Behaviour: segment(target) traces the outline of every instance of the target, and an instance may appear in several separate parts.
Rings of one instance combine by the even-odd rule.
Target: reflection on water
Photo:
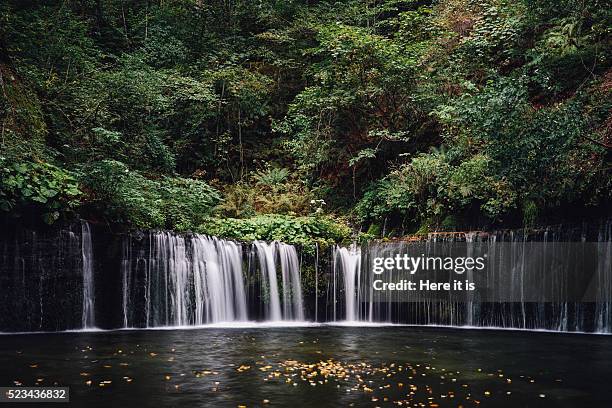
[[[312,406],[421,406],[478,406],[513,407],[518,406],[557,407],[612,406],[612,398],[606,393],[612,378],[612,337],[558,334],[406,327],[335,327],[314,325],[309,327],[251,327],[71,333],[0,336],[0,385],[70,385],[73,406],[101,407],[116,406]]]

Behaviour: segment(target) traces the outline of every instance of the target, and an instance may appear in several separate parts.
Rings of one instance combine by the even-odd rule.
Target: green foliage
[[[412,219],[442,222],[452,214],[470,209],[474,205],[478,205],[481,211],[494,219],[505,213],[514,205],[515,197],[502,180],[496,179],[491,160],[484,155],[477,155],[456,165],[449,163],[447,155],[433,153],[416,157],[407,165],[401,167],[379,182],[365,194],[364,198],[357,206],[358,215],[363,219],[370,220],[388,216],[397,216],[403,219]]]
[[[414,75],[415,61],[403,54],[401,48],[388,38],[378,35],[367,29],[339,24],[315,25],[319,45],[307,51],[316,61],[307,72],[313,83],[296,96],[284,121],[278,124],[277,131],[288,136],[285,144],[306,176],[313,179],[320,173],[329,174],[330,182],[335,188],[352,178],[354,188],[357,179],[362,180],[367,174],[363,165],[380,151],[382,156],[393,144],[393,138],[385,137],[388,133],[410,130],[414,120],[419,114],[410,95],[414,88]],[[383,135],[379,131],[387,131]]]
[[[272,188],[282,185],[288,179],[289,175],[289,170],[285,168],[277,168],[273,167],[266,170],[261,170],[255,173],[255,182],[256,184]]]
[[[50,221],[66,210],[135,227],[192,230],[214,216],[257,220],[264,213],[267,225],[280,213],[279,222],[330,213],[354,215],[367,225],[384,226],[385,233],[500,223],[529,224],[566,209],[589,215],[591,208],[605,209],[611,200],[612,180],[609,167],[612,13],[606,1],[456,0],[427,1],[399,0],[316,2],[263,0],[146,2],[113,0],[29,2],[10,0],[0,3],[0,150],[12,160],[2,162],[3,207],[12,212],[38,212]],[[75,184],[73,170],[77,168],[84,195],[57,194],[47,198],[45,180],[62,179],[67,192]],[[37,174],[32,193],[14,180]],[[15,162],[29,166],[24,174],[16,173]],[[381,235],[375,228],[361,237]]]
[[[220,193],[206,183],[200,180],[175,177],[164,177],[158,181],[159,185],[157,189],[161,196],[163,212],[165,215],[165,227],[181,231],[192,230],[211,214],[214,208],[221,199]]]
[[[157,179],[149,179],[135,171],[131,170],[122,162],[106,160],[93,164],[85,169],[83,181],[88,193],[86,203],[104,214],[109,219],[130,225],[137,228],[166,228],[184,231],[193,229],[211,214],[214,207],[218,204],[220,197],[217,191],[200,180],[170,177],[164,177]]]
[[[499,181],[505,182],[518,198],[535,200],[540,205],[559,202],[563,197],[567,200],[575,200],[585,193],[589,194],[596,180],[585,182],[591,169],[575,165],[583,161],[578,157],[590,154],[602,166],[603,152],[600,147],[581,138],[590,132],[589,114],[582,100],[578,98],[553,106],[534,109],[527,99],[527,90],[520,80],[500,80],[473,97],[462,98],[455,107],[454,122],[456,126],[451,140],[461,141],[456,146],[476,145],[496,165],[491,170]]]
[[[198,231],[206,234],[244,241],[260,240],[271,241],[280,241],[303,246],[309,252],[314,251],[314,245],[317,244],[323,248],[346,239],[350,236],[351,230],[346,224],[330,217],[297,217],[275,214],[268,214],[245,219],[234,219],[230,218],[222,219],[214,218],[206,221],[198,227]]]
[[[16,78],[15,73],[11,68],[0,63],[0,111],[1,127],[0,148],[3,154],[17,157],[21,155],[45,156],[45,137],[47,133],[47,128],[39,101],[36,94],[19,82]]]
[[[45,222],[51,224],[57,220],[63,212],[75,209],[79,203],[81,192],[76,178],[73,174],[51,164],[43,162],[19,161],[10,161],[6,158],[0,156],[0,211],[9,211],[18,214],[32,208],[39,209]]]
[[[402,166],[391,173],[386,177],[374,184],[372,188],[366,192],[363,199],[358,203],[356,210],[359,217],[365,220],[374,220],[383,218],[390,215],[396,215],[406,217],[422,218],[441,213],[443,204],[437,198],[437,194],[443,187],[441,180],[448,176],[450,169],[444,157],[439,155],[422,155],[414,159],[407,165]]]
[[[527,201],[523,206],[523,226],[526,228],[531,228],[535,226],[537,215],[538,209],[536,205],[533,201]]]
[[[240,182],[227,186],[224,190],[224,199],[218,208],[218,213],[223,216],[238,218],[252,217],[257,214],[273,214],[306,215],[316,211],[318,202],[312,192],[306,187],[302,181],[290,173],[288,169],[275,167],[269,164],[251,175],[251,179],[247,182]]]
[[[448,219],[477,214],[486,216],[492,221],[504,220],[518,212],[523,202],[525,223],[532,224],[536,215],[566,203],[604,203],[610,199],[608,177],[601,179],[596,174],[609,174],[604,147],[589,135],[605,123],[609,105],[599,87],[583,88],[585,81],[596,78],[595,66],[610,65],[604,48],[610,50],[599,25],[609,20],[611,14],[597,9],[596,5],[569,3],[557,6],[550,2],[522,2],[449,0],[441,3],[431,14],[410,12],[404,14],[398,34],[419,32],[422,46],[433,32],[444,39],[443,47],[435,43],[426,44],[429,50],[422,62],[429,72],[422,86],[429,94],[425,97],[432,105],[431,114],[441,126],[442,146],[432,153],[416,156],[373,184],[356,207],[358,216],[366,221],[388,217],[418,225],[429,224],[446,229],[460,227],[455,220],[449,225]],[[424,18],[434,26],[433,30],[423,30]]]
[[[300,182],[290,181],[282,183],[267,184],[272,180],[265,180],[265,184],[256,174],[255,181],[249,184],[241,182],[225,187],[223,203],[218,208],[220,215],[241,218],[248,217],[258,214],[269,214],[273,213],[294,215],[299,214],[308,214],[312,211],[313,196]]]

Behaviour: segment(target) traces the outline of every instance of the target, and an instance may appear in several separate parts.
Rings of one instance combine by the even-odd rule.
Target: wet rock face
[[[36,230],[25,228],[15,223],[3,223],[0,235],[0,331],[10,332],[23,331],[57,331],[83,328],[83,243],[81,225],[76,223],[55,228],[41,229]],[[92,227],[93,241],[93,268],[96,284],[94,297],[101,303],[95,308],[97,326],[103,327],[113,327],[113,305],[120,302],[119,276],[114,276],[114,271],[119,271],[118,256],[114,254],[115,249],[121,246],[115,243],[120,241],[119,237]]]
[[[39,331],[58,331],[100,328],[179,326],[250,320],[306,319],[300,279],[300,267],[297,250],[293,246],[280,243],[264,244],[271,251],[263,255],[267,270],[254,260],[256,251],[254,246],[205,236],[158,231],[136,231],[129,234],[113,234],[105,227],[78,221],[72,224],[50,228],[30,228],[15,222],[0,228],[0,332]],[[275,293],[277,317],[269,315],[269,288],[272,282],[279,284]]]
[[[80,229],[69,226],[65,228],[42,231],[28,230],[15,225],[3,228],[0,241],[0,331],[21,331],[62,330],[79,328],[81,324],[82,280],[82,267]]]
[[[578,331],[612,332],[612,276],[610,272],[612,221],[590,229],[547,229],[528,240],[541,241],[589,241],[598,250],[589,257],[605,259],[597,275],[598,301],[589,303],[505,302],[453,303],[436,308],[423,302],[405,303],[385,300],[367,303],[361,289],[370,289],[358,277],[369,264],[359,261],[362,255],[372,257],[389,249],[390,243],[373,243],[353,252],[340,248],[311,257],[299,254],[293,246],[277,243],[237,243],[209,237],[160,231],[136,231],[129,234],[114,234],[105,226],[79,222],[51,228],[25,226],[17,222],[8,223],[0,219],[0,332],[79,330],[83,328],[102,328],[178,326],[240,321],[308,320],[321,322],[344,320],[422,324],[467,325]],[[494,241],[522,245],[526,238],[511,232],[498,232]],[[441,237],[427,238],[440,241]],[[490,239],[489,233],[481,239]]]

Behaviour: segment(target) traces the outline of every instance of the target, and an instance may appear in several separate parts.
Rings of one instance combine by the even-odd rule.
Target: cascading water
[[[0,285],[0,331],[64,330],[97,327],[166,327],[255,320],[275,322],[306,320],[307,310],[313,321],[385,322],[432,325],[517,328],[612,333],[612,221],[597,226],[592,224],[567,230],[559,227],[526,233],[521,231],[432,234],[418,244],[414,241],[372,242],[362,246],[334,247],[331,257],[316,250],[312,258],[302,253],[306,262],[316,263],[302,275],[301,262],[295,247],[277,242],[244,244],[200,235],[184,235],[167,232],[137,232],[121,236],[96,230],[96,236],[86,222],[55,230],[31,231],[16,227],[0,240]],[[489,268],[479,273],[468,271],[461,279],[478,280],[487,291],[459,296],[453,294],[440,298],[421,298],[419,293],[408,293],[408,302],[395,291],[373,291],[371,265],[372,259],[393,257],[397,254],[419,255],[449,251],[464,257],[484,249],[489,255]],[[533,252],[533,242],[543,244],[545,257]],[[390,269],[384,275],[387,281],[400,278],[396,270]],[[568,257],[568,242],[578,250]],[[118,244],[118,237],[123,243],[122,256]],[[562,265],[569,258],[569,266]]]
[[[149,247],[146,251],[141,248],[134,254],[132,237],[128,237],[124,243],[122,266],[123,282],[123,305],[124,327],[137,327],[184,326],[224,322],[247,321],[246,296],[242,266],[242,249],[238,243],[200,235],[184,237],[167,232],[155,232],[148,235]]]
[[[281,243],[277,243],[278,253],[279,251],[282,276],[283,296],[283,308],[285,320],[296,320],[300,321],[304,320],[304,309],[302,295],[301,280],[299,264],[297,252],[294,246]]]
[[[434,325],[490,327],[612,333],[612,222],[606,222],[593,242],[587,242],[574,232],[571,241],[559,230],[547,230],[537,236],[528,236],[522,232],[477,233],[433,235],[418,244],[412,242],[372,243],[362,248],[363,254],[354,245],[350,248],[336,247],[333,252],[333,268],[329,284],[333,293],[334,320],[365,321]],[[400,255],[420,256],[424,253],[439,253],[443,250],[462,250],[464,256],[471,257],[477,247],[487,247],[491,267],[480,274],[469,269],[461,278],[470,281],[478,280],[487,292],[467,292],[461,299],[450,295],[445,299],[421,298],[418,293],[407,293],[408,301],[398,301],[398,291],[367,292],[373,285],[369,259],[394,257]],[[571,285],[584,286],[580,293],[587,300],[573,300],[569,294],[577,291]],[[341,297],[344,291],[344,314],[335,312],[337,298]],[[577,260],[568,260],[568,245],[575,245]],[[543,254],[534,253],[534,241],[542,245]],[[387,281],[391,281],[396,271],[392,269],[385,276]],[[509,299],[496,301],[491,296]],[[483,293],[490,297],[481,300]],[[511,269],[500,266],[511,265]]]
[[[269,243],[257,241],[253,244],[259,262],[261,279],[264,295],[267,302],[267,320],[273,321],[290,320],[304,320],[304,310],[299,263],[296,249],[292,246],[278,242]],[[280,258],[280,262],[282,290],[282,310],[281,307],[281,297],[278,285],[277,258]]]
[[[83,328],[84,261],[89,261],[88,251],[83,252],[81,225],[68,226],[57,230],[32,231],[15,225],[2,225],[0,237],[0,332],[23,331],[50,331],[75,330]]]
[[[362,294],[361,283],[361,249],[354,244],[350,248],[340,247],[335,247],[333,257],[333,270],[334,282],[337,282],[337,276],[341,272],[344,288],[345,316],[345,320],[349,322],[355,322],[360,320],[360,310]]]
[[[165,287],[159,282],[154,286],[163,294],[168,293],[170,302],[169,307],[169,313],[166,317],[169,325],[176,326],[184,326],[189,325],[192,321],[189,311],[190,311],[192,298],[189,293],[191,276],[190,265],[187,253],[185,238],[167,232],[157,236],[158,247],[156,263],[164,265],[161,269],[162,275],[160,276],[157,269],[149,267],[147,271],[149,281],[159,280],[159,276],[164,279]],[[151,309],[151,302],[156,300],[149,296],[147,300],[149,304],[147,307],[147,314]],[[157,325],[156,321],[148,318],[148,326]],[[148,284],[147,288],[150,292],[152,286]]]
[[[596,331],[603,333],[612,333],[612,222],[608,222],[600,229],[597,246],[598,258],[604,260],[598,263],[596,284],[597,286],[597,302],[595,311]]]
[[[195,292],[195,325],[201,325],[207,323],[211,323],[235,321],[247,321],[246,296],[242,271],[242,257],[241,248],[236,243],[203,236],[195,236],[193,240],[193,247],[192,262],[194,274]]]
[[[274,322],[282,320],[282,316],[280,302],[279,298],[278,281],[276,270],[275,253],[275,243],[268,243],[259,241],[255,241],[254,245],[259,262],[261,273],[262,283],[264,284],[265,292],[268,302],[268,308],[267,319]]]
[[[95,317],[94,312],[95,296],[94,285],[93,262],[93,255],[91,233],[89,224],[83,220],[81,223],[81,249],[82,265],[83,285],[82,328],[91,328],[95,327]]]

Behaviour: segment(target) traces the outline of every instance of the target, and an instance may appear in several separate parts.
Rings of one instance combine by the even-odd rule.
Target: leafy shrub
[[[409,164],[400,167],[378,182],[373,185],[371,189],[366,192],[363,198],[356,207],[357,214],[363,220],[373,220],[395,215],[403,217],[427,218],[428,214],[440,214],[442,202],[436,198],[443,187],[441,182],[447,175],[450,169],[443,156],[432,154],[415,157]]]
[[[286,168],[279,168],[268,166],[252,174],[250,182],[244,181],[229,185],[224,190],[224,199],[218,210],[222,216],[238,218],[250,217],[256,214],[279,214],[306,215],[314,211],[313,204],[314,196],[301,180],[291,174]]]
[[[192,229],[211,213],[220,200],[220,195],[216,190],[202,181],[193,179],[166,177],[158,179],[149,179],[136,172],[131,170],[124,164],[117,161],[105,160],[88,167],[83,180],[89,194],[87,202],[106,215],[109,220],[128,224],[137,228],[168,228],[184,231]]]
[[[255,215],[254,203],[256,195],[255,189],[251,186],[245,183],[239,182],[225,187],[224,192],[224,201],[219,205],[218,210],[223,216],[239,218],[249,217]]]
[[[140,228],[152,228],[164,226],[164,218],[159,208],[161,199],[155,190],[156,184],[151,180],[146,179],[136,172],[132,171],[123,163],[111,160],[105,160],[84,168],[83,183],[88,193],[86,203],[91,205],[111,222],[125,223]]]
[[[435,152],[416,157],[410,163],[399,168],[377,183],[367,192],[356,208],[358,216],[363,220],[374,220],[390,216],[395,216],[405,219],[437,224],[449,216],[467,209],[475,205],[485,214],[494,219],[504,214],[515,205],[516,196],[503,179],[498,178],[492,160],[483,155],[476,155],[455,165],[450,164],[447,155]]]
[[[478,154],[462,162],[451,170],[444,181],[444,187],[441,193],[447,197],[448,209],[452,211],[460,210],[475,204],[480,206],[481,211],[493,220],[506,213],[515,206],[516,196],[505,181],[497,176],[494,164],[490,158],[482,154]]]
[[[204,182],[199,180],[176,177],[164,177],[158,182],[162,203],[162,209],[165,219],[165,225],[170,228],[176,229],[181,231],[192,229],[203,222],[211,213],[220,200],[220,194],[213,188]]]
[[[0,211],[13,211],[17,213],[28,208],[35,208],[41,210],[43,219],[46,223],[51,224],[59,218],[62,212],[74,209],[78,206],[81,193],[75,175],[65,170],[48,163],[42,162],[21,161],[17,162],[11,161],[4,157],[0,157]]]
[[[256,184],[274,188],[286,182],[289,176],[289,170],[285,168],[280,168],[272,167],[265,170],[261,170],[257,172],[254,177]]]
[[[292,244],[301,245],[309,250],[313,250],[316,243],[324,247],[348,239],[351,232],[350,228],[343,223],[330,217],[296,217],[274,214],[267,214],[245,219],[225,218],[227,219],[211,218],[199,226],[198,231],[199,232],[231,239],[246,241],[260,240],[271,241],[277,240]]]

